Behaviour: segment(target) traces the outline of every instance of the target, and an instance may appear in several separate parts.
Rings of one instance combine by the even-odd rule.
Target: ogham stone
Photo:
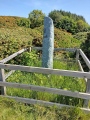
[[[54,27],[52,19],[49,17],[45,17],[44,20],[44,33],[43,37],[42,50],[42,67],[49,68],[53,68],[53,59],[54,45]]]

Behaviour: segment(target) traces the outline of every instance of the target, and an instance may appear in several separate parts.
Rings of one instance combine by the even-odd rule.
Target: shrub
[[[17,20],[17,25],[23,27],[21,26],[29,28],[30,26],[30,20],[25,18],[21,18],[20,20]]]

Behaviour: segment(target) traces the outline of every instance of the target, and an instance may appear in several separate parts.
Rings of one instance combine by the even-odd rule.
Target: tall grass
[[[37,105],[25,105],[21,103],[17,103],[16,101],[5,98],[0,97],[0,120],[89,120],[90,116],[90,114],[86,114],[78,108],[66,108],[58,109],[58,108],[54,106],[55,107],[45,107]]]

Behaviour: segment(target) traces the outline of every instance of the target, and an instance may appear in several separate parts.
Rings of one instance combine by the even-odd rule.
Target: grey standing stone
[[[45,17],[44,20],[44,32],[43,39],[42,54],[42,67],[49,68],[53,68],[53,59],[54,45],[54,27],[52,19],[49,17]]]

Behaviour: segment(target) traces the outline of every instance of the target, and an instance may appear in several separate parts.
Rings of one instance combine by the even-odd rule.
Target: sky
[[[34,10],[42,10],[42,12],[46,14],[47,16],[48,14],[49,13],[54,10],[62,10],[77,14],[78,15],[82,15],[85,19],[88,24],[90,24],[90,0],[0,0],[0,16],[16,16],[25,17],[27,18],[29,13],[33,11]]]

